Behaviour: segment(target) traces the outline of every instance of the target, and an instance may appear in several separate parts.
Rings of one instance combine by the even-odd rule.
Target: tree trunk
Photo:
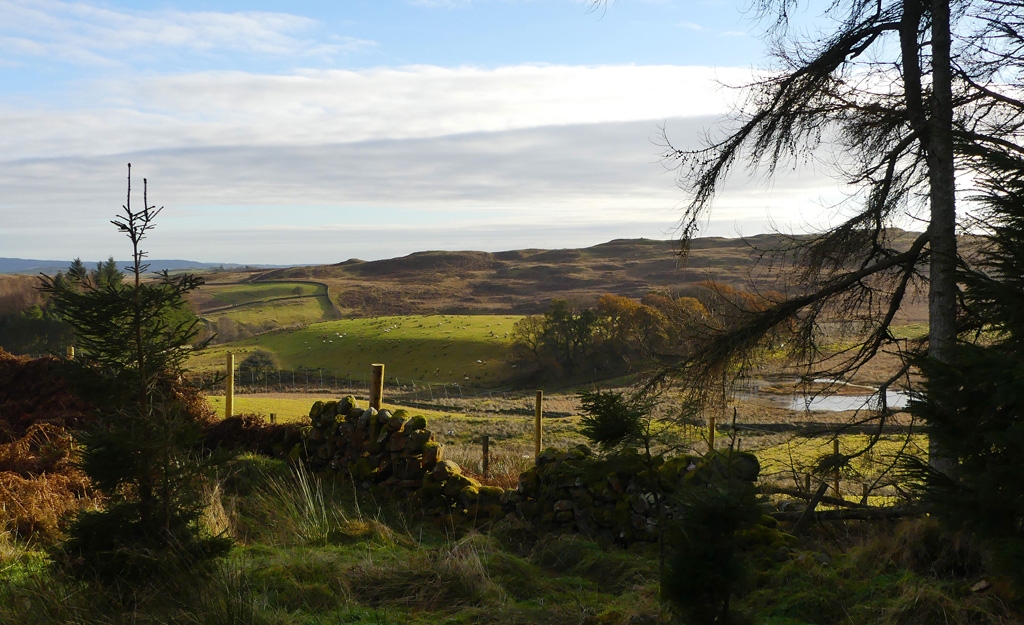
[[[955,171],[953,139],[952,74],[950,54],[950,13],[949,0],[932,0],[932,28],[931,37],[932,59],[932,90],[927,145],[930,194],[930,227],[929,356],[943,363],[950,363],[956,338],[957,286],[955,270],[957,262]],[[946,452],[930,440],[929,445],[929,462],[933,468],[944,471],[951,467],[951,460]]]

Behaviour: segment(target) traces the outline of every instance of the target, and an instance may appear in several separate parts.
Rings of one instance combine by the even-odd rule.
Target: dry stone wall
[[[408,415],[404,410],[394,411],[357,408],[355,399],[350,396],[339,401],[315,402],[310,411],[311,426],[304,431],[307,460],[312,468],[345,471],[361,487],[379,485],[403,500],[415,503],[424,514],[459,523],[495,520],[515,510],[519,498],[518,491],[481,485],[478,481],[463,474],[458,464],[443,458],[443,447],[435,441],[424,417]]]
[[[538,458],[535,466],[523,473],[515,490],[483,485],[463,473],[457,464],[443,457],[443,447],[436,442],[424,416],[409,416],[404,410],[390,411],[358,408],[352,396],[337,401],[315,402],[310,411],[310,426],[303,430],[307,461],[314,470],[346,471],[361,488],[382,487],[398,498],[415,504],[422,514],[457,524],[488,523],[514,513],[540,526],[565,529],[626,544],[657,541],[659,520],[672,512],[665,507],[666,497],[680,488],[700,484],[725,473],[754,481],[760,469],[755,455],[744,453],[650,459],[633,451],[599,457],[583,444],[568,450],[546,449]]]

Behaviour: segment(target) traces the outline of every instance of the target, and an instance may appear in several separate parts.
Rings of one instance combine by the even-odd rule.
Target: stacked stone
[[[423,416],[409,417],[404,410],[391,411],[358,408],[354,397],[349,396],[339,401],[315,402],[309,412],[311,424],[304,432],[308,463],[315,469],[328,469],[348,472],[360,486],[367,487],[376,484],[412,491],[419,490],[425,475],[435,467],[441,458],[442,448],[435,442]]]
[[[409,417],[404,410],[394,411],[357,408],[355,397],[349,396],[339,401],[315,402],[309,411],[310,426],[304,430],[307,459],[313,470],[330,470],[348,472],[359,486],[365,488],[380,485],[405,500],[419,503],[421,510],[427,515],[443,517],[456,522],[496,520],[515,508],[518,492],[486,486],[463,474],[456,463],[443,459],[443,448],[435,441],[424,416]]]
[[[713,479],[720,470],[742,470],[741,479],[755,480],[759,471],[756,458],[751,454],[734,454],[725,466],[722,453],[703,457],[681,456],[666,460],[659,457],[650,459],[629,450],[611,456],[598,458],[583,444],[569,450],[546,449],[540,456],[535,466],[520,475],[519,492],[522,502],[517,506],[522,516],[542,525],[555,526],[624,544],[658,541],[660,517],[671,516],[671,510],[666,507],[667,497],[678,489]]]
[[[459,466],[454,461],[442,460],[424,477],[418,497],[424,515],[438,517],[444,522],[458,525],[479,523],[501,519],[514,510],[519,498],[518,491],[483,485],[473,478],[463,475]]]
[[[447,524],[462,525],[493,521],[515,512],[535,524],[558,527],[626,544],[658,541],[660,519],[672,515],[666,504],[668,496],[679,488],[707,483],[725,476],[754,481],[760,471],[755,455],[744,453],[648,458],[630,450],[598,458],[583,444],[568,450],[546,449],[538,458],[535,466],[521,474],[517,490],[486,486],[464,474],[456,463],[443,458],[442,447],[436,443],[424,417],[409,417],[406,412],[358,408],[352,396],[337,401],[317,402],[310,408],[310,426],[303,431],[307,460],[313,469],[342,471],[350,474],[361,488],[379,485],[401,499],[416,504],[422,513]]]

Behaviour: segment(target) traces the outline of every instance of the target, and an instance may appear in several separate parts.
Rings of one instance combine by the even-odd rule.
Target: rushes
[[[257,506],[265,512],[264,519],[282,542],[318,545],[330,543],[332,538],[350,522],[336,499],[334,489],[325,494],[324,481],[311,473],[301,464],[292,465],[290,475],[282,476],[268,475],[266,481],[256,492]]]

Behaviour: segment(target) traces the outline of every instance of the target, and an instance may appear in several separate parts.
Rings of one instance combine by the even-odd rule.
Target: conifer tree
[[[954,347],[956,366],[934,359],[922,359],[919,364],[926,375],[926,393],[910,404],[913,411],[930,425],[929,436],[936,439],[951,456],[953,467],[946,473],[933,471],[921,462],[910,461],[912,473],[925,479],[927,497],[935,514],[956,529],[967,529],[989,546],[997,566],[1012,577],[1020,590],[1024,590],[1024,484],[1020,477],[1024,469],[1024,355],[1024,160],[996,156],[984,187],[990,236],[976,266],[959,272],[964,289],[960,336]]]
[[[172,276],[165,271],[153,282],[141,280],[147,268],[141,242],[154,227],[154,220],[162,209],[148,204],[145,179],[142,209],[131,208],[131,168],[129,164],[127,203],[112,223],[131,240],[133,263],[130,282],[88,280],[71,287],[43,276],[44,288],[65,320],[74,328],[83,357],[68,363],[69,375],[85,397],[96,406],[97,424],[81,435],[81,467],[109,501],[103,510],[81,513],[73,522],[63,549],[75,573],[115,580],[142,579],[157,572],[160,562],[171,556],[200,560],[224,551],[224,540],[202,538],[199,529],[201,477],[205,464],[197,455],[201,426],[187,408],[181,390],[181,375],[199,329],[196,319],[179,314],[186,306],[184,296],[202,283],[200,278],[187,274]]]

